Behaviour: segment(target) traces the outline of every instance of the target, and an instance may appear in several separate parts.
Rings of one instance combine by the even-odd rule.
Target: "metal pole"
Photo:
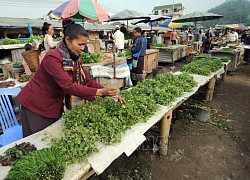
[[[174,0],[173,0],[173,4],[172,15],[172,20],[174,16]]]

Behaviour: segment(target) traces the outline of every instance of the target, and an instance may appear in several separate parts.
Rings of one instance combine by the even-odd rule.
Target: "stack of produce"
[[[119,52],[117,56],[120,57],[127,57],[132,55],[132,54],[131,50],[126,50],[123,52]]]
[[[18,44],[22,44],[26,43],[26,42],[15,40],[16,39],[5,38],[4,40],[0,42],[0,45],[5,45]]]
[[[46,176],[49,177],[57,177],[60,179],[64,170],[65,164],[62,163],[62,157],[64,162],[71,163],[78,161],[83,161],[94,152],[98,152],[97,144],[100,143],[108,144],[120,142],[122,133],[129,129],[134,125],[140,122],[145,122],[156,112],[160,105],[169,105],[173,102],[185,92],[192,91],[192,88],[197,85],[192,76],[184,73],[178,76],[168,73],[156,76],[156,78],[148,80],[127,91],[123,91],[119,94],[127,100],[127,104],[115,103],[111,97],[97,97],[95,101],[91,102],[86,101],[80,105],[75,107],[67,114],[62,117],[65,121],[62,134],[60,138],[53,141],[52,150],[47,149],[35,152],[19,160],[11,170],[7,178],[10,179],[18,179],[41,178]],[[42,156],[38,154],[42,152]]]
[[[4,166],[9,166],[14,164],[17,160],[26,155],[32,152],[37,150],[37,148],[32,144],[28,142],[24,142],[22,143],[17,145],[17,144],[13,147],[6,150],[4,156],[0,156],[0,163]]]
[[[223,58],[215,58],[204,57],[200,58],[197,58],[192,62],[184,66],[183,67],[181,70],[183,72],[191,73],[193,74],[197,74],[201,75],[208,76],[212,73],[218,71],[223,66],[223,62],[228,62],[229,60],[229,59],[225,57]]]
[[[154,47],[166,47],[167,45],[162,43],[158,43],[158,44],[151,45]]]
[[[70,113],[66,114],[63,118],[65,122],[63,133],[61,139],[57,141],[56,145],[60,150],[61,155],[64,155],[67,160],[72,161],[79,159],[83,160],[93,152],[97,151],[96,146],[96,142],[111,143],[119,142],[121,139],[121,134],[132,126],[139,122],[144,122],[148,120],[150,116],[152,116],[158,108],[158,104],[165,105],[169,105],[173,102],[185,92],[191,91],[193,87],[197,85],[197,84],[192,77],[185,73],[177,76],[168,73],[157,76],[155,79],[148,80],[132,89],[128,91],[121,92],[121,95],[125,98],[127,102],[126,104],[114,103],[113,100],[107,97],[103,98],[98,98],[93,102],[88,102],[84,103],[80,106],[75,107]]]
[[[19,77],[18,81],[21,82],[28,82],[31,78],[32,80],[33,75],[29,75],[23,74]]]
[[[87,53],[83,53],[82,52],[81,57],[83,61],[83,64],[96,63],[97,63],[101,60],[99,60],[100,57],[106,55],[102,52],[98,52],[100,53],[93,53],[95,54]]]
[[[64,159],[60,156],[58,156],[58,151],[52,148],[50,149],[44,149],[33,152],[26,156],[24,156],[19,160],[18,160],[9,172],[9,173],[7,177],[8,180],[27,179],[41,179],[58,180],[63,178],[66,164]]]
[[[36,41],[42,43],[44,38],[43,35],[33,36],[35,35],[31,36],[28,40],[29,43],[36,42]]]

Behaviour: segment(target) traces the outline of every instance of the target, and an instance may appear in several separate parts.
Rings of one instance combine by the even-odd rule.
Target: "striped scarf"
[[[71,59],[69,51],[65,44],[63,40],[59,42],[57,46],[58,51],[59,51],[63,58],[62,61],[62,66],[65,71],[72,71],[74,79],[74,83],[75,82],[79,84],[86,85],[86,77],[82,66],[80,62],[80,57],[78,60],[74,61]]]

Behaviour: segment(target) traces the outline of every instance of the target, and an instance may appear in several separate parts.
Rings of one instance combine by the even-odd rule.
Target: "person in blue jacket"
[[[131,79],[134,86],[139,82],[141,82],[145,80],[145,77],[143,73],[144,61],[144,57],[146,53],[147,45],[147,39],[142,35],[142,31],[140,27],[136,27],[133,31],[133,32],[135,39],[133,45],[131,49],[133,61],[132,64]]]

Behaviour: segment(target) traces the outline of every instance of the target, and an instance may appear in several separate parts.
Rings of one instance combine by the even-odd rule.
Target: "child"
[[[30,70],[30,69],[25,60],[26,59],[23,59],[22,64],[26,74],[29,75],[33,74],[32,73]],[[30,44],[26,44],[24,47],[25,51],[28,51],[33,49],[32,45]]]

